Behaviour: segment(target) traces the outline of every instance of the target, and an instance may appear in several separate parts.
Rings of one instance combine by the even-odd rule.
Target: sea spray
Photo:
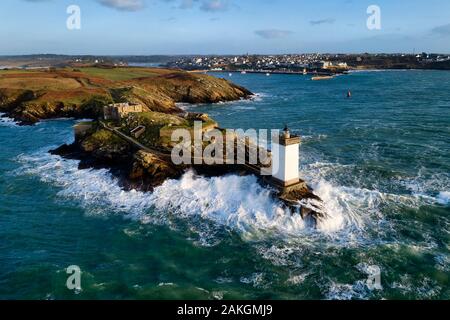
[[[270,190],[261,186],[255,176],[240,177],[236,175],[208,178],[197,176],[190,170],[179,180],[169,180],[155,190],[151,197],[158,210],[165,210],[169,208],[181,216],[186,217],[193,215],[199,215],[205,219],[238,231],[245,237],[251,237],[262,233],[273,232],[284,234],[298,234],[305,229],[305,224],[299,215],[292,215],[290,211],[273,198]]]
[[[97,214],[104,215],[112,213],[123,213],[131,216],[136,215],[140,215],[153,206],[146,193],[133,190],[131,191],[125,191],[121,189],[116,178],[111,175],[107,169],[91,169],[79,170],[78,165],[79,161],[64,159],[59,156],[53,155],[42,151],[31,155],[22,155],[18,157],[18,161],[22,163],[22,167],[16,171],[16,174],[38,175],[42,182],[53,184],[61,189],[57,194],[60,199],[65,200],[76,200],[85,209],[88,214]]]
[[[450,204],[450,192],[448,191],[442,191],[438,194],[437,199],[438,203],[443,204],[441,205],[446,205]]]
[[[120,187],[117,179],[106,169],[92,169],[78,170],[78,161],[66,159],[41,151],[31,155],[20,155],[17,160],[23,165],[16,174],[27,174],[40,176],[41,181],[55,185],[62,189],[57,193],[60,199],[69,199],[78,201],[88,214],[122,213],[129,217],[148,223],[162,222],[164,216],[172,215],[178,218],[188,219],[200,217],[202,219],[224,227],[230,228],[238,232],[245,238],[250,238],[273,234],[279,234],[285,236],[301,236],[307,227],[299,214],[293,214],[271,195],[271,191],[258,183],[256,177],[231,175],[208,178],[196,175],[191,171],[186,172],[180,180],[168,180],[151,194],[134,190],[124,191]],[[336,203],[328,208],[333,210],[329,218],[319,224],[319,231],[332,232],[344,227],[342,209]]]
[[[263,93],[254,93],[250,98],[246,99],[242,99],[234,101],[228,101],[215,103],[216,107],[227,107],[231,111],[235,110],[238,111],[243,111],[254,110],[258,109],[254,105],[254,103],[261,103],[265,99],[271,97],[269,94]],[[204,103],[193,104],[189,103],[179,102],[175,105],[184,111],[189,112],[189,111],[194,112],[196,108],[201,107],[208,105]]]
[[[16,126],[19,124],[13,119],[5,116],[5,113],[0,112],[0,126],[9,126],[11,127]]]
[[[417,172],[416,176],[410,177],[400,177],[391,182],[405,189],[415,197],[421,200],[427,204],[431,204],[437,203],[443,205],[449,204],[450,194],[447,188],[450,186],[450,173],[441,173],[437,174],[423,168],[422,168]]]
[[[57,194],[60,200],[76,200],[85,209],[87,214],[96,215],[120,214],[143,223],[170,224],[173,219],[182,219],[190,223],[192,228],[200,237],[200,243],[207,246],[216,243],[215,234],[215,227],[229,228],[240,234],[243,239],[261,239],[275,237],[296,239],[315,238],[323,236],[334,242],[349,246],[370,242],[372,238],[385,234],[387,222],[382,212],[381,205],[388,202],[392,208],[403,206],[416,206],[418,199],[412,196],[400,196],[361,188],[341,186],[332,181],[328,181],[320,174],[321,166],[316,163],[304,172],[317,195],[322,199],[326,218],[319,221],[316,230],[312,230],[298,214],[294,214],[271,195],[271,190],[259,184],[256,177],[231,175],[210,178],[198,176],[191,171],[186,172],[179,180],[167,180],[152,193],[133,190],[125,192],[119,185],[119,181],[106,169],[94,169],[78,170],[78,161],[65,159],[42,150],[34,154],[18,156],[18,160],[23,166],[15,173],[37,175],[44,182],[53,184],[60,188]],[[441,193],[442,202],[448,201],[445,193]],[[327,163],[326,170],[331,166]],[[209,224],[217,226],[210,228]]]

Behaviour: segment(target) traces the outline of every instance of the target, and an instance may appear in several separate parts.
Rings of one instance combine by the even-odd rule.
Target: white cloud
[[[141,10],[144,6],[143,0],[96,0],[100,3],[105,6],[119,10],[124,11],[136,11]]]
[[[327,19],[316,20],[310,21],[310,24],[313,25],[330,24],[333,24],[335,21],[335,19],[333,18],[325,18]]]
[[[223,11],[227,10],[229,4],[227,0],[204,0],[200,8],[201,10],[206,11],[212,12]]]
[[[203,11],[210,12],[217,12],[224,11],[228,9],[230,5],[230,0],[161,0],[169,3],[174,2],[178,2],[177,7],[181,9],[191,9],[198,6],[199,4],[199,9]]]
[[[189,9],[193,8],[194,4],[195,1],[193,0],[182,0],[180,5],[178,6],[182,9]]]
[[[259,30],[255,31],[255,34],[265,39],[277,39],[286,37],[292,34],[294,32],[287,30],[271,29],[267,29],[265,30]]]
[[[450,36],[450,24],[445,24],[447,25],[438,26],[432,29],[431,32],[434,34],[442,36]]]

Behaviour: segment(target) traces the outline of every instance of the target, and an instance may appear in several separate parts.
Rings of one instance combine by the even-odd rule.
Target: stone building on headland
[[[105,105],[103,109],[104,115],[104,120],[111,120],[120,121],[126,116],[131,113],[139,113],[144,111],[144,107],[140,104],[120,103],[116,103],[114,104],[110,104],[106,106]]]
[[[188,120],[195,121],[200,121],[205,122],[209,120],[209,118],[208,114],[204,113],[197,113],[187,112],[183,117]]]

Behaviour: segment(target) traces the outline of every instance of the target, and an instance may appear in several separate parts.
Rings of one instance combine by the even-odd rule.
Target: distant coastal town
[[[349,69],[347,62],[335,59],[331,60],[329,57],[319,54],[300,54],[298,55],[253,55],[231,56],[207,56],[183,57],[167,64],[168,67],[179,68],[185,70],[231,71],[260,72],[302,73],[311,70],[345,71]]]
[[[105,56],[85,55],[79,56],[44,54],[20,56],[0,56],[0,69],[11,68],[31,69],[36,68],[67,67],[80,67],[92,65],[99,67],[113,67],[134,66],[159,67],[192,71],[227,72],[236,72],[249,73],[253,72],[276,73],[314,73],[329,74],[344,73],[350,70],[381,69],[417,69],[450,70],[450,54],[428,53],[424,52],[416,54],[406,53],[388,54],[384,53],[340,54],[307,53],[301,54],[267,55],[250,54],[236,55],[175,55],[123,56]]]
[[[182,57],[174,61],[167,63],[166,67],[188,70],[228,71],[255,72],[292,73],[318,72],[329,73],[340,73],[355,69],[437,69],[450,70],[450,55],[434,54],[424,53],[418,54],[320,54],[316,53],[312,54],[268,55],[252,55],[228,56],[202,56]]]

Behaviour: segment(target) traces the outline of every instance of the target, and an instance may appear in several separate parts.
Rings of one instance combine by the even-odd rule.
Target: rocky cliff
[[[117,102],[134,102],[143,104],[150,111],[154,111],[166,113],[176,113],[180,111],[175,103],[214,103],[222,101],[230,101],[248,98],[252,93],[246,89],[225,80],[202,74],[194,74],[181,71],[158,69],[134,68],[92,68],[69,69],[37,70],[32,71],[14,70],[0,71],[0,110],[23,124],[31,124],[43,119],[47,119],[63,117],[86,118],[96,118],[102,114],[102,107],[106,104]]]
[[[79,169],[94,168],[108,168],[118,178],[122,187],[127,190],[134,189],[145,191],[150,191],[155,187],[160,185],[167,179],[180,177],[183,173],[185,168],[182,166],[176,166],[168,159],[153,153],[136,149],[127,142],[111,132],[101,128],[96,123],[90,132],[82,139],[77,139],[72,145],[64,145],[49,152],[67,158],[80,160]]]

